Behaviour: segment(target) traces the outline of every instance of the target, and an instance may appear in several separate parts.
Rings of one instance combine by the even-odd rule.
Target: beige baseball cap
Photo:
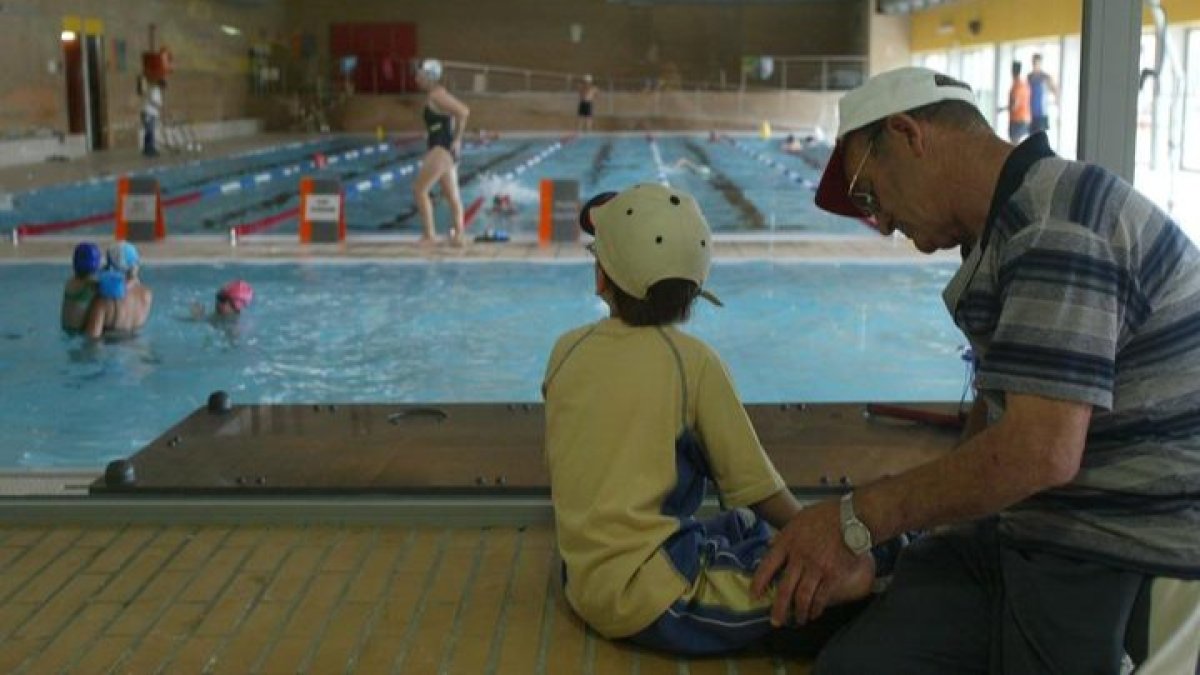
[[[894,114],[900,113],[945,100],[958,100],[977,105],[973,91],[964,84],[930,69],[918,67],[903,67],[879,74],[845,95],[839,101],[839,123],[836,146],[826,166],[816,193],[815,202],[822,209],[840,215],[859,217],[863,215],[851,202],[848,195],[849,186],[845,171],[843,138],[849,133]]]
[[[702,288],[710,270],[712,257],[712,232],[695,199],[686,192],[655,183],[642,183],[620,192],[597,195],[585,205],[580,217],[581,227],[595,237],[594,250],[600,264],[611,279],[626,293],[638,299],[644,299],[651,285],[666,279],[677,278],[693,281]],[[701,295],[715,304],[722,305],[715,296],[702,289]]]

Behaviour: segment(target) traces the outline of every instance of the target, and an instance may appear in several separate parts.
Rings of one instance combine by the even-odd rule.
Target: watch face
[[[850,549],[857,553],[861,553],[870,548],[870,532],[861,522],[856,522],[847,525],[844,530],[844,538],[845,542]]]

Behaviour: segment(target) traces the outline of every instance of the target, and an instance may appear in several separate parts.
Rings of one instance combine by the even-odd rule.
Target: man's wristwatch
[[[868,552],[872,547],[872,538],[870,530],[856,515],[853,503],[853,492],[847,492],[840,499],[840,514],[842,537],[845,544],[856,556]]]

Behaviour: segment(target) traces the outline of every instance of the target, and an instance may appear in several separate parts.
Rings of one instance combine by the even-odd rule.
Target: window
[[[1185,77],[1182,143],[1182,168],[1192,171],[1200,171],[1200,28],[1194,28],[1187,31],[1185,54]]]

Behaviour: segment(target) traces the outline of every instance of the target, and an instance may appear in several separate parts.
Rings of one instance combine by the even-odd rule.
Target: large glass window
[[[1194,28],[1187,31],[1186,46],[1184,122],[1182,136],[1182,168],[1192,171],[1200,171],[1200,28]]]
[[[1135,145],[1135,160],[1139,168],[1152,165],[1153,143],[1153,133],[1155,117],[1155,84],[1153,79],[1142,77],[1137,106],[1137,121]],[[1153,72],[1155,66],[1157,42],[1154,33],[1142,33],[1140,44],[1139,73]]]
[[[996,110],[998,106],[996,70],[996,49],[990,45],[985,47],[963,50],[959,64],[959,72],[953,75],[969,84],[975,92],[978,105],[985,115],[990,117],[988,111]]]

